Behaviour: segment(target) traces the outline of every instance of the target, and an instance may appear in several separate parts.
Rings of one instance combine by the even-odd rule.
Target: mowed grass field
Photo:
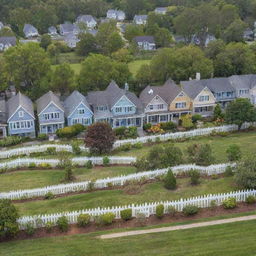
[[[255,241],[256,233],[256,221],[240,222],[206,227],[152,234],[141,235],[137,236],[103,240],[98,239],[97,236],[106,232],[101,232],[89,234],[85,234],[28,240],[5,243],[0,243],[0,256],[67,256],[120,256],[149,256],[153,255],[164,256],[182,256],[186,255],[191,256],[244,256],[255,255],[256,245]]]

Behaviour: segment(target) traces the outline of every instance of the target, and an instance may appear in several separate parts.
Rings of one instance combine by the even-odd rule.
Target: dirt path
[[[176,226],[157,228],[154,229],[140,230],[123,232],[110,234],[103,235],[99,236],[99,238],[104,239],[118,238],[122,237],[138,235],[155,233],[172,231],[179,230],[190,229],[199,227],[203,227],[217,225],[229,223],[238,222],[243,221],[256,220],[256,215],[252,215],[250,216],[246,216],[233,218],[218,220],[210,221],[199,223],[189,224]]]

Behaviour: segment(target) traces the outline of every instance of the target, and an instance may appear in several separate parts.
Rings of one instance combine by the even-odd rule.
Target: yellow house
[[[196,80],[192,80],[194,81],[187,81],[181,82],[181,86],[186,94],[192,99],[192,114],[199,114],[203,116],[204,117],[212,116],[213,114],[214,109],[216,105],[216,99],[215,97],[209,88],[200,83]]]

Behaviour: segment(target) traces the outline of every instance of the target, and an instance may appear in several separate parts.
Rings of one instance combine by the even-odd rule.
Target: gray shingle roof
[[[146,42],[154,44],[155,42],[155,41],[153,36],[136,36],[134,39],[134,41],[138,43],[141,42]]]
[[[31,100],[26,96],[18,92],[18,94],[9,99],[7,103],[8,117],[8,119],[13,115],[20,106],[25,110],[34,118],[34,113],[33,104]]]
[[[146,21],[148,17],[148,15],[135,15],[134,17],[134,21],[140,20],[140,19],[144,21]]]
[[[75,25],[70,23],[63,23],[65,24],[60,24],[60,30],[64,31],[62,32],[65,33],[73,33],[74,29],[75,29]]]
[[[86,99],[86,97],[76,90],[69,96],[68,96],[64,102],[65,111],[65,115],[68,117],[77,107],[81,103],[83,103],[90,111],[90,106]]]
[[[39,115],[51,102],[55,104],[57,106],[64,112],[64,108],[63,105],[60,100],[58,96],[56,95],[51,91],[49,91],[49,92],[40,97],[36,102],[37,106],[37,114]]]
[[[238,89],[248,88],[249,89],[254,88],[252,87],[256,86],[256,75],[251,74],[249,75],[234,75],[230,77],[229,76],[229,80],[233,88]]]
[[[0,37],[0,44],[6,45],[10,45],[15,46],[16,44],[16,37]]]
[[[156,10],[154,11],[158,11],[162,12],[167,11],[167,7],[158,7],[154,9]]]
[[[192,80],[190,81],[184,81],[180,82],[181,85],[184,91],[190,98],[195,99],[197,96],[205,87],[202,83],[201,80]]]
[[[23,30],[24,34],[27,35],[27,34],[32,32],[33,33],[38,33],[38,31],[33,25],[29,24],[25,24]]]
[[[83,23],[92,22],[96,22],[96,21],[92,15],[79,15],[76,20],[76,22],[85,22]]]

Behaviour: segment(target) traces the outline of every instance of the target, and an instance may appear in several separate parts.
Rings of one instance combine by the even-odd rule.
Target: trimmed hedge
[[[56,135],[60,138],[71,138],[76,136],[80,133],[85,130],[85,126],[84,126],[80,124],[74,124],[76,125],[66,127],[59,129],[56,131]]]

